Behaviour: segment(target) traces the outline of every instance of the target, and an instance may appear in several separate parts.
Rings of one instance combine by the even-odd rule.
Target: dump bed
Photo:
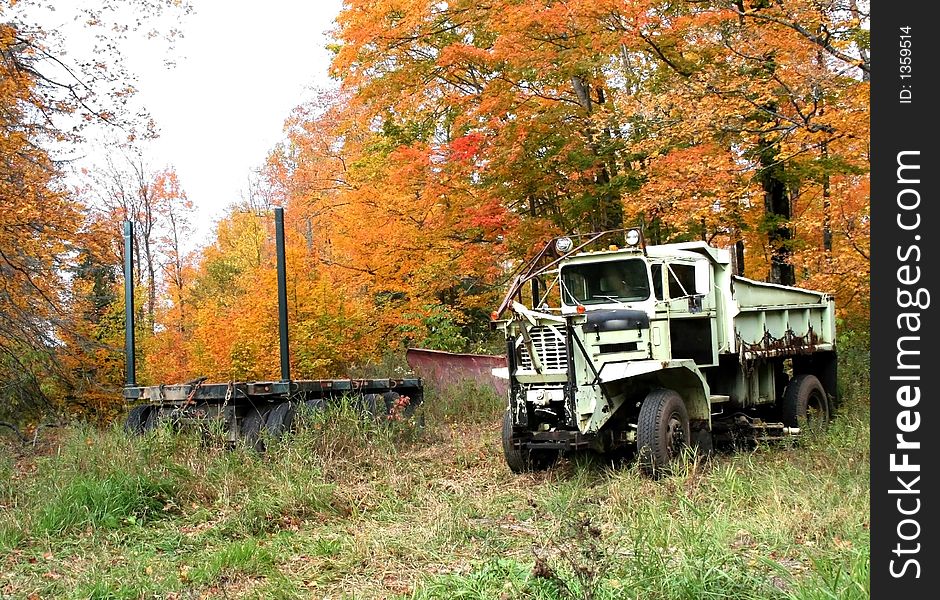
[[[756,281],[734,275],[731,282],[730,314],[733,318],[733,351],[742,355],[746,359],[817,352],[835,349],[835,318],[833,297],[828,293]]]

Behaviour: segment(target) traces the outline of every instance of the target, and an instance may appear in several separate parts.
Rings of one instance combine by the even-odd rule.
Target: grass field
[[[595,456],[578,456],[545,473],[514,477],[504,465],[499,444],[500,400],[470,389],[426,402],[426,427],[376,425],[343,408],[309,418],[299,432],[260,456],[243,449],[227,450],[218,435],[176,434],[165,428],[135,440],[116,428],[102,431],[78,426],[43,436],[35,448],[4,443],[0,452],[0,598],[536,598],[540,599],[793,598],[869,598],[869,432],[867,400],[850,399],[827,433],[786,444],[689,459],[671,476],[656,482],[643,478],[632,463],[612,465]]]

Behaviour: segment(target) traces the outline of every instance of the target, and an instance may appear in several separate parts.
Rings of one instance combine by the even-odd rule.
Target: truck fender
[[[647,381],[658,387],[672,389],[682,396],[691,421],[704,421],[710,429],[710,407],[709,402],[710,388],[694,361],[687,359],[679,359],[666,361],[654,360],[633,361],[622,363],[605,364],[601,371],[601,381],[605,383],[621,380]]]
[[[656,372],[656,377],[662,387],[674,390],[682,396],[691,422],[697,421],[706,423],[709,430],[711,413],[709,401],[710,390],[708,384],[699,370],[692,361],[687,361],[691,364],[679,364]],[[670,361],[673,363],[686,361]]]

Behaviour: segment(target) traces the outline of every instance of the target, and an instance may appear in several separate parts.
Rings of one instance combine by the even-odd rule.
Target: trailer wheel
[[[264,450],[264,444],[261,438],[261,431],[264,426],[268,411],[268,407],[264,406],[258,407],[252,406],[242,420],[241,424],[240,433],[247,447],[260,452]]]
[[[782,422],[789,427],[800,427],[804,426],[824,428],[829,422],[829,407],[828,398],[822,385],[816,376],[808,374],[802,374],[794,377],[787,386],[782,402]]]
[[[152,406],[146,404],[133,407],[128,413],[124,423],[124,429],[126,433],[136,435],[144,434],[144,428],[148,418]]]
[[[266,419],[264,427],[265,432],[272,438],[277,438],[292,430],[296,411],[294,403],[287,401],[275,405],[269,412]]]
[[[673,390],[663,389],[655,389],[648,394],[641,405],[637,426],[637,445],[640,469],[646,474],[655,477],[662,475],[665,468],[679,456],[684,447],[688,446],[691,438],[688,414],[682,397]]]
[[[146,417],[144,420],[142,428],[142,433],[148,433],[156,429],[160,421],[160,408],[157,406],[150,406],[151,410],[147,411]]]
[[[399,393],[391,391],[380,394],[384,403],[386,414],[390,416],[394,414],[394,410],[399,401],[401,397]]]
[[[381,394],[373,393],[363,394],[359,399],[360,409],[365,416],[375,419],[380,418],[380,410],[384,410],[385,403]]]
[[[304,401],[303,406],[304,410],[311,415],[315,413],[326,409],[326,404],[323,398],[315,398],[308,400]]]
[[[548,469],[557,462],[559,455],[558,451],[544,450],[532,450],[516,447],[514,441],[512,418],[510,411],[506,410],[504,414],[502,428],[502,442],[505,460],[511,472],[518,474],[528,472]]]

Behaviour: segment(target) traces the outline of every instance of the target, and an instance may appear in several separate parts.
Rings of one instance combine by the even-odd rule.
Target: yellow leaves
[[[771,144],[793,183],[795,234],[791,258],[812,286],[835,288],[842,307],[865,294],[868,196],[867,173],[868,86],[818,62],[819,47],[786,24],[797,18],[811,26],[823,19],[814,3],[798,0],[740,16],[720,2],[678,5],[647,1],[496,2],[484,6],[465,0],[443,3],[426,0],[348,0],[339,18],[333,70],[343,87],[295,110],[286,127],[291,144],[271,155],[265,172],[280,203],[287,204],[292,362],[298,376],[332,377],[413,335],[434,315],[456,325],[474,325],[469,316],[491,305],[511,260],[530,255],[537,242],[562,229],[583,231],[606,220],[605,207],[622,200],[625,222],[655,224],[665,235],[686,239],[705,237],[717,245],[746,242],[748,274],[762,278],[771,259],[756,152]],[[192,307],[183,332],[158,334],[147,354],[164,376],[269,377],[277,374],[271,216],[242,211],[224,218],[182,298]],[[823,261],[819,253],[823,172],[829,175],[834,251]],[[178,347],[181,363],[162,358]],[[822,143],[827,144],[828,161],[817,157]]]

